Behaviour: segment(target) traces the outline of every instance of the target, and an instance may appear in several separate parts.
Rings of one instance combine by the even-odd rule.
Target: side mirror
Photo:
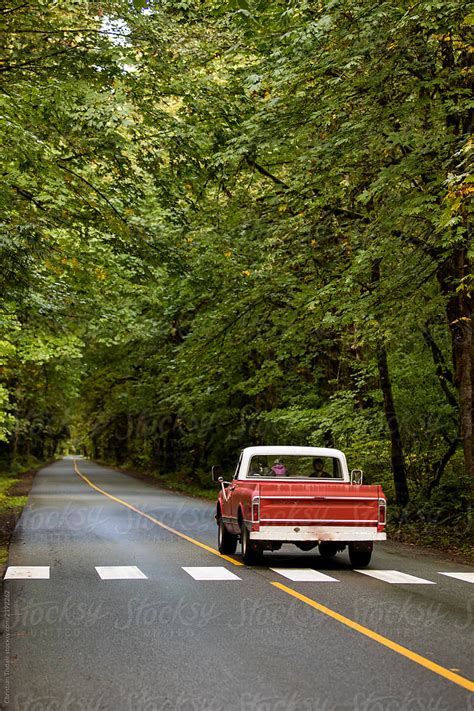
[[[363,470],[359,469],[355,469],[351,471],[351,484],[356,485],[361,485],[363,481]]]
[[[218,482],[219,480],[223,475],[223,470],[221,466],[219,465],[216,465],[212,466],[212,479],[214,482]]]

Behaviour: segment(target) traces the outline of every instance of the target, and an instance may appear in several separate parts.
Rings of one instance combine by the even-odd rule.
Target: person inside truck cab
[[[282,460],[280,459],[275,459],[271,468],[271,475],[278,476],[276,477],[287,476],[288,472]]]
[[[264,466],[264,464],[260,461],[252,461],[251,466],[249,474],[251,476],[269,476],[269,468]]]
[[[333,475],[324,470],[324,463],[323,459],[319,458],[314,458],[312,465],[313,470],[310,476],[314,477],[323,478],[331,478]]]

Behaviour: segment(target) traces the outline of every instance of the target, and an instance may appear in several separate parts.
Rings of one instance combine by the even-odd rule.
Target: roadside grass
[[[8,491],[18,480],[13,473],[0,473],[0,505],[4,505],[7,498]]]
[[[474,565],[474,544],[472,526],[468,516],[458,521],[457,525],[446,525],[441,523],[423,522],[406,522],[402,524],[392,521],[387,524],[387,539],[407,544],[419,546],[433,550],[439,551]]]
[[[4,568],[8,559],[8,550],[11,536],[22,511],[28,500],[28,493],[36,471],[42,466],[42,462],[34,458],[29,458],[8,469],[4,463],[0,473],[0,572],[3,578]]]
[[[20,483],[21,475],[27,472],[39,464],[37,460],[29,460],[28,462],[18,466],[7,472],[5,471],[0,472],[0,512],[24,506],[27,500],[27,496],[20,496],[14,495],[11,491],[15,486]]]
[[[26,496],[8,496],[2,494],[0,497],[0,511],[5,511],[10,509],[14,509],[18,507],[24,507],[27,501],[28,497]]]

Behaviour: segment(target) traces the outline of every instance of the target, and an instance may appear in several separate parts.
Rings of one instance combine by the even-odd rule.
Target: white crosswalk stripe
[[[267,569],[293,582],[315,582],[319,583],[342,582],[337,577],[311,568],[286,568],[272,567]],[[391,584],[414,584],[435,585],[436,582],[395,570],[359,569],[352,571]],[[182,566],[183,570],[196,581],[243,580],[239,576],[222,566]],[[95,570],[101,580],[149,579],[137,566],[96,566]],[[8,566],[3,580],[50,579],[50,566]],[[440,571],[436,574],[448,577],[467,583],[474,583],[474,572],[448,572]],[[344,570],[344,582],[348,582],[347,573],[351,571]],[[338,571],[330,571],[337,575]]]
[[[434,581],[430,581],[394,570],[368,570],[362,569],[360,570],[355,570],[354,572],[360,573],[380,580],[392,584],[436,584]]]
[[[269,569],[284,577],[295,582],[340,582],[339,580],[321,572],[312,569],[302,568],[271,568]]]
[[[9,566],[4,577],[5,580],[20,579],[50,579],[50,566]]]
[[[212,566],[210,567],[182,567],[183,570],[196,580],[202,581],[217,580],[242,580],[232,572],[221,566]]]
[[[457,579],[466,582],[470,583],[474,583],[474,572],[440,572],[439,574]]]
[[[147,579],[147,577],[137,566],[96,566],[95,569],[102,580],[112,580],[135,579]]]

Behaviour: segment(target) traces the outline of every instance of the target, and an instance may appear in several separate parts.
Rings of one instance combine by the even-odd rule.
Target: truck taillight
[[[379,499],[378,516],[379,524],[380,524],[384,525],[386,521],[386,503],[385,499]]]
[[[252,521],[254,522],[258,522],[260,518],[260,499],[255,497],[252,501]]]

